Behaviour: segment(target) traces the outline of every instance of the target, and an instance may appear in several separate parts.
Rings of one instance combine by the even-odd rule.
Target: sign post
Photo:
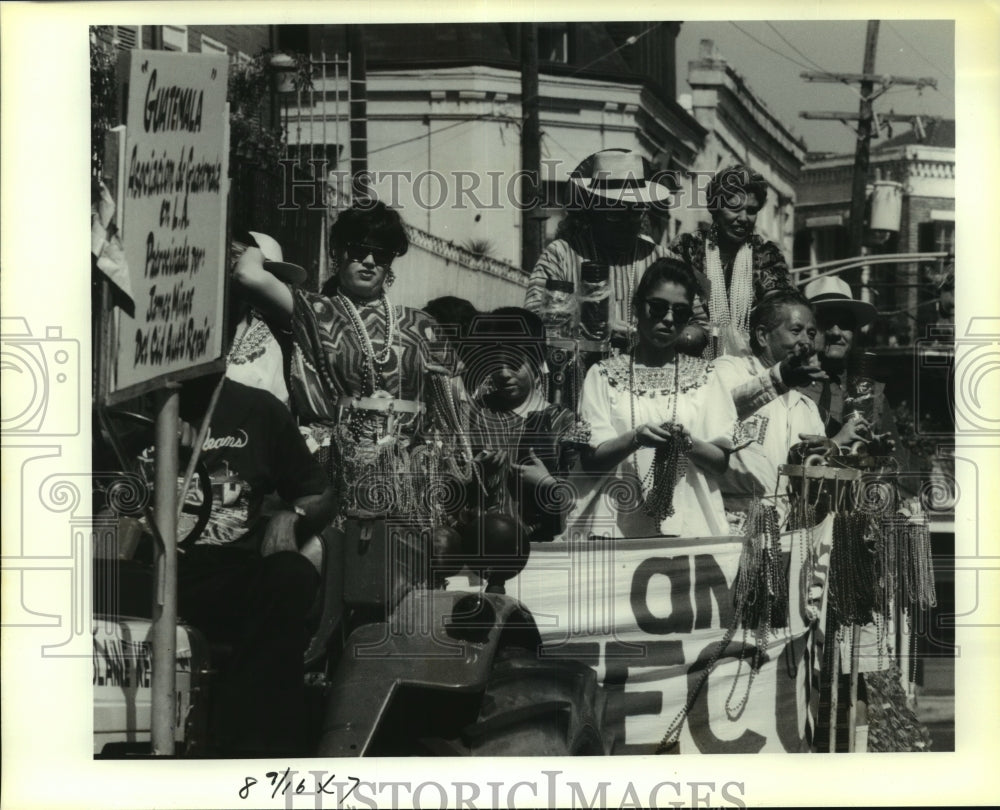
[[[125,106],[126,141],[118,202],[122,218],[122,241],[135,306],[133,315],[119,312],[105,404],[114,404],[155,390],[157,397],[155,439],[154,506],[156,533],[162,541],[157,551],[152,638],[152,754],[174,755],[178,719],[175,706],[177,595],[177,511],[179,382],[223,368],[228,184],[228,121],[226,101],[228,62],[223,56],[133,50],[122,55],[119,78]]]

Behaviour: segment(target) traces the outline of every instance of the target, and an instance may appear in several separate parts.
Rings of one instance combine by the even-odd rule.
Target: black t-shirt
[[[197,543],[228,544],[238,540],[251,541],[248,533],[255,534],[268,510],[263,509],[266,497],[276,495],[288,503],[305,496],[321,494],[328,484],[321,466],[313,459],[288,409],[269,392],[226,379],[214,412],[210,429],[203,444],[201,457],[213,478],[213,508],[209,523]],[[202,501],[196,482],[191,487],[187,502],[192,505]]]

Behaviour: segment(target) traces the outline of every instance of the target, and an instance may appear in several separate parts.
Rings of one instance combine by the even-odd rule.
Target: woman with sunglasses
[[[602,360],[589,370],[582,389],[581,415],[591,426],[590,450],[583,455],[584,468],[598,476],[584,485],[570,529],[570,539],[586,539],[587,535],[623,537],[664,536],[720,536],[729,532],[717,479],[727,468],[728,435],[736,418],[729,397],[707,397],[712,368],[706,360],[677,352],[678,334],[693,317],[697,283],[689,268],[677,259],[663,258],[651,265],[637,285],[632,301],[639,343],[633,352]]]
[[[238,264],[234,278],[251,292],[274,324],[291,331],[293,347],[289,373],[291,404],[311,448],[339,483],[342,511],[348,514],[417,508],[412,490],[398,490],[409,464],[408,453],[423,410],[425,376],[431,367],[429,346],[434,337],[432,319],[423,311],[392,305],[385,291],[393,282],[392,262],[407,252],[408,242],[400,215],[378,200],[344,210],[330,229],[330,245],[336,269],[320,293],[290,288],[262,271],[254,255]]]
[[[670,249],[708,282],[708,320],[718,331],[719,339],[714,349],[710,346],[707,354],[750,356],[749,316],[751,308],[768,295],[779,290],[793,291],[785,259],[779,247],[755,232],[757,216],[767,200],[768,187],[762,175],[744,165],[733,165],[718,172],[708,186],[707,193],[712,222],[695,233],[681,233],[672,244]]]

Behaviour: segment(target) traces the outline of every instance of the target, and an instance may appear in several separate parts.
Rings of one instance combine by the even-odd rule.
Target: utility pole
[[[874,72],[879,25],[879,20],[869,20],[867,25],[863,69],[863,77],[860,85],[861,97],[859,106],[857,140],[853,173],[851,203],[849,226],[850,255],[861,255],[864,241],[864,224],[865,194],[870,155],[870,144],[872,129],[872,97],[873,83],[870,78]]]
[[[936,79],[924,77],[881,76],[874,74],[879,27],[879,20],[870,20],[867,24],[862,73],[805,72],[799,75],[808,81],[850,84],[860,84],[860,100],[858,112],[801,112],[800,117],[808,119],[857,121],[857,140],[853,173],[849,228],[850,256],[860,255],[864,244],[864,218],[867,177],[870,159],[870,142],[882,125],[894,121],[906,121],[912,124],[919,134],[923,131],[923,122],[920,116],[895,114],[879,115],[873,111],[873,102],[892,86],[909,85],[921,89],[928,86],[936,88]]]
[[[522,244],[521,265],[527,272],[532,269],[541,252],[541,221],[538,215],[537,188],[541,185],[540,170],[540,147],[538,45],[537,25],[533,23],[521,23],[521,97],[522,117],[521,140],[521,191],[520,196],[523,206],[521,216]]]

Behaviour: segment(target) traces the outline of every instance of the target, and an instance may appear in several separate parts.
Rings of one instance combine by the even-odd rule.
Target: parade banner
[[[545,655],[579,660],[593,666],[609,693],[605,725],[616,735],[614,754],[652,754],[670,726],[684,716],[689,695],[701,684],[686,715],[675,753],[741,753],[806,751],[805,733],[809,700],[807,676],[817,652],[813,630],[823,610],[822,600],[832,532],[831,519],[812,530],[783,534],[782,549],[788,573],[788,607],[783,627],[775,627],[768,636],[759,670],[750,667],[757,640],[753,632],[736,626],[732,596],[742,548],[742,538],[599,540],[581,542],[533,544],[527,567],[505,586],[508,594],[522,601],[531,611],[542,635]]]
[[[135,308],[134,317],[121,313],[117,328],[116,366],[109,399],[118,400],[158,387],[168,380],[192,376],[223,356],[224,333],[226,216],[228,191],[228,127],[226,101],[228,66],[226,56],[149,51],[125,51],[121,57],[121,74],[125,99],[126,148],[122,167],[124,199],[118,200],[123,216],[122,238]]]

